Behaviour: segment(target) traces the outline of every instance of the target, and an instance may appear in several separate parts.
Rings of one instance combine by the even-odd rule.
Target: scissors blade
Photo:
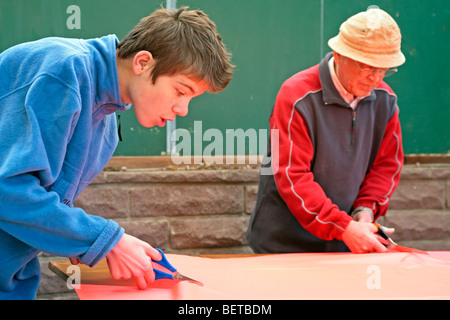
[[[408,247],[395,244],[390,244],[392,245],[387,246],[398,251],[403,252],[417,253],[421,254],[425,254],[429,255],[431,253],[424,251]]]
[[[177,271],[177,272],[174,273],[173,276],[174,279],[182,281],[186,281],[197,284],[197,285],[204,286],[203,283],[200,282],[196,280],[183,275]]]
[[[377,227],[377,233],[383,238],[388,241],[389,241],[389,243],[386,247],[391,248],[401,252],[408,252],[412,253],[429,254],[428,252],[403,246],[399,245],[392,240],[377,222],[373,224]]]
[[[431,254],[428,252],[424,251],[407,247],[398,245],[392,240],[378,223],[374,223],[374,224],[377,228],[377,233],[383,238],[390,242],[389,243],[386,247],[402,252],[420,253],[423,254]]]

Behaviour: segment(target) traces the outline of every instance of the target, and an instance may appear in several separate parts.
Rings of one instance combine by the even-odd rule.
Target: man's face
[[[383,72],[361,72],[362,69],[369,68],[374,68],[361,62],[355,62],[354,60],[334,52],[335,69],[337,77],[347,91],[355,96],[365,96],[369,95],[371,91],[377,87],[383,79],[384,75]]]

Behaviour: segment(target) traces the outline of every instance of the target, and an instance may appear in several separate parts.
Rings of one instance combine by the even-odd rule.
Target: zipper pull
[[[354,145],[355,134],[356,124],[356,110],[352,110],[352,127],[350,137],[350,144],[352,148]]]
[[[118,136],[120,141],[122,141],[121,128],[120,112],[120,108],[119,106],[118,113]]]

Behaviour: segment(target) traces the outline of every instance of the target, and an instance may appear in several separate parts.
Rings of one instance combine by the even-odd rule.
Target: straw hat
[[[371,8],[366,11],[356,14],[345,21],[340,27],[339,34],[328,41],[330,48],[342,55],[374,67],[383,68],[390,68],[399,66],[405,62],[405,58],[401,50],[401,35],[400,30],[397,24],[389,14],[382,10],[377,8]]]

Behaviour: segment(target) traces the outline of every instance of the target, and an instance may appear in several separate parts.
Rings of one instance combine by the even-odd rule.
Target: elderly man
[[[294,75],[283,84],[277,96],[270,120],[270,128],[277,131],[278,137],[269,148],[267,158],[272,160],[271,174],[267,174],[267,168],[262,168],[257,203],[252,214],[247,236],[250,245],[256,253],[351,251],[357,253],[387,251],[381,239],[375,235],[377,229],[372,222],[386,213],[390,197],[398,184],[403,163],[403,153],[396,95],[383,79],[394,72],[406,60],[401,51],[401,34],[398,26],[389,14],[378,8],[356,14],[342,24],[337,36],[329,40],[328,44],[333,50],[317,65]],[[386,228],[387,233],[393,233],[393,229]]]

